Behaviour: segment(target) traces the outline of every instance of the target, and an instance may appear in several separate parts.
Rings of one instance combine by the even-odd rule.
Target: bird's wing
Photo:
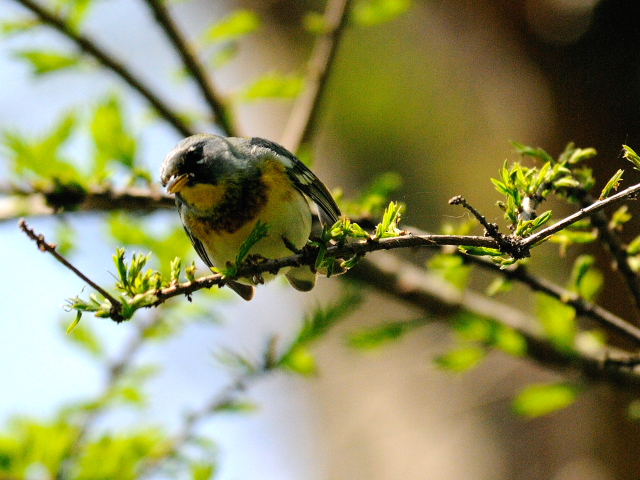
[[[330,192],[320,179],[303,163],[290,152],[280,145],[264,139],[258,138],[251,138],[251,145],[265,148],[275,153],[280,161],[287,167],[286,172],[296,188],[311,199],[318,207],[318,212],[322,223],[330,226],[339,220],[341,213],[339,208]]]
[[[209,257],[207,252],[203,243],[192,234],[188,228],[183,216],[182,208],[186,208],[184,206],[177,202],[178,206],[179,215],[185,231],[198,255],[209,268],[213,268],[214,264]]]

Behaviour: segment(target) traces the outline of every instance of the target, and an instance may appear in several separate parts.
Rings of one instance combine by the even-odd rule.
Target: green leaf
[[[478,346],[470,346],[456,349],[439,356],[435,359],[436,365],[442,368],[453,372],[460,373],[468,370],[476,366],[486,355],[486,349]]]
[[[77,313],[75,322],[66,329],[67,338],[87,352],[96,357],[100,357],[104,352],[104,347],[99,339],[91,329],[89,325],[84,324],[78,325],[81,313],[79,310]]]
[[[261,240],[267,236],[269,227],[268,225],[258,221],[250,234],[240,247],[236,255],[235,263],[235,267],[239,266],[243,262],[244,262],[252,248]]]
[[[296,373],[306,376],[310,376],[317,373],[317,367],[314,356],[309,349],[302,345],[296,345],[288,351],[286,355],[282,357],[278,363],[279,366],[286,368]]]
[[[581,255],[575,260],[571,276],[570,285],[570,289],[589,301],[593,300],[595,296],[599,291],[603,283],[603,277],[602,273],[592,268],[595,263],[595,258],[589,255]]]
[[[378,240],[382,238],[396,237],[402,233],[398,226],[401,216],[402,205],[401,205],[396,202],[391,202],[385,211],[383,217],[382,222],[378,224],[373,235],[373,240]]]
[[[84,444],[82,453],[79,457],[76,466],[76,478],[91,479],[105,479],[136,480],[141,465],[152,460],[157,453],[158,446],[165,443],[170,444],[171,440],[164,435],[159,430],[151,429],[117,435],[109,434],[93,437]]]
[[[527,386],[518,394],[513,403],[514,412],[519,415],[531,418],[541,417],[565,408],[574,403],[579,392],[578,388],[567,383],[553,383],[549,384],[536,384]]]
[[[307,314],[302,327],[297,337],[275,363],[277,366],[281,366],[304,375],[314,374],[316,370],[315,360],[308,348],[311,343],[320,338],[332,327],[358,307],[362,300],[362,296],[356,292],[347,292],[336,302],[324,307],[318,306],[311,314]]]
[[[74,249],[76,237],[76,232],[73,228],[70,223],[64,222],[60,222],[57,226],[55,234],[56,240],[57,250],[60,254],[64,256],[68,256],[72,251]]]
[[[469,255],[480,256],[492,256],[494,257],[501,256],[504,254],[500,250],[486,247],[464,246],[460,246],[459,249],[461,252]]]
[[[457,315],[453,324],[455,331],[464,339],[470,341],[479,342],[488,347],[496,348],[504,352],[514,356],[522,356],[526,354],[527,349],[527,345],[526,341],[522,335],[513,329],[505,326],[493,319],[466,312]]]
[[[97,105],[91,124],[91,132],[96,151],[95,158],[95,170],[100,178],[105,174],[105,169],[109,161],[116,161],[131,170],[134,166],[137,147],[136,141],[130,133],[125,130],[121,104],[116,95],[112,95]]]
[[[507,292],[511,291],[513,284],[507,279],[503,277],[496,277],[486,289],[486,294],[489,296],[494,296],[500,293]]]
[[[353,331],[348,334],[347,339],[349,346],[357,349],[366,350],[372,350],[399,339],[407,333],[426,324],[427,320],[421,318],[413,321],[401,321],[384,323],[380,325],[370,328],[363,328]]]
[[[76,313],[76,317],[66,330],[66,333],[69,334],[78,324],[81,318],[82,314],[82,313],[79,309]]]
[[[9,20],[0,22],[0,34],[7,36],[28,31],[41,24],[35,18],[24,18],[17,20]]]
[[[609,181],[603,189],[598,199],[601,200],[608,198],[612,190],[617,190],[619,185],[622,180],[622,176],[624,172],[623,170],[619,169]]]
[[[303,28],[308,32],[314,35],[322,35],[328,32],[329,27],[323,15],[317,12],[309,12],[304,15],[303,21]]]
[[[62,116],[49,133],[38,139],[29,139],[16,132],[3,132],[2,142],[8,151],[8,157],[12,160],[14,172],[21,176],[25,171],[29,171],[38,178],[47,179],[58,179],[63,182],[81,182],[82,176],[74,166],[62,156],[61,151],[75,129],[77,121],[75,113],[68,113]]]
[[[640,170],[640,156],[630,147],[626,145],[623,145],[623,158],[631,162],[636,170]]]
[[[67,21],[70,27],[77,31],[86,17],[94,0],[65,0],[65,4],[67,4],[69,8],[66,15]]]
[[[258,409],[255,403],[248,401],[242,401],[234,399],[216,405],[215,410],[217,412],[242,413],[249,413],[254,412]]]
[[[540,160],[543,164],[549,162],[552,164],[556,163],[554,159],[547,152],[540,148],[533,148],[525,145],[518,142],[512,141],[511,143],[516,149],[517,153],[523,156],[528,156]]]
[[[540,293],[536,295],[538,316],[550,341],[560,350],[566,353],[573,353],[575,344],[575,338],[577,331],[575,320],[575,309],[552,297]]]
[[[631,242],[628,246],[627,249],[627,253],[630,255],[635,255],[639,253],[640,253],[640,235],[633,240]]]
[[[190,465],[191,480],[208,480],[213,479],[217,469],[215,465],[207,463],[200,462],[196,462],[191,464]]]
[[[0,437],[0,475],[6,473],[5,464],[11,462],[11,470],[4,478],[10,479],[17,478],[31,478],[24,472],[31,466],[39,466],[44,478],[53,478],[56,472],[59,472],[62,464],[68,457],[70,449],[79,434],[78,429],[66,421],[56,420],[49,422],[42,422],[26,418],[16,418],[10,423],[8,429],[9,436],[4,433]]]
[[[630,420],[636,421],[640,420],[640,400],[634,400],[629,403],[627,410],[627,413]]]
[[[260,77],[253,82],[242,91],[240,92],[239,97],[240,101],[249,102],[267,99],[288,99],[295,98],[302,90],[304,83],[304,78],[298,75],[286,75],[276,72],[270,72]]]
[[[388,204],[390,196],[400,188],[402,184],[402,179],[400,175],[394,172],[385,172],[374,179],[368,187],[363,190],[356,201],[358,214],[364,216],[378,216],[383,214],[385,206]]]
[[[239,39],[255,31],[259,27],[261,22],[259,16],[254,12],[249,10],[241,9],[231,13],[207,29],[203,35],[203,41],[207,43],[216,43],[229,41]]]
[[[611,219],[609,223],[609,228],[613,230],[620,230],[623,225],[628,222],[632,219],[632,215],[628,211],[628,205],[623,205],[617,210],[612,214]]]
[[[307,344],[321,337],[333,326],[352,312],[359,306],[363,299],[362,294],[355,292],[346,293],[337,301],[324,307],[318,306],[311,314],[306,316],[303,326],[295,343]]]
[[[436,272],[452,285],[459,290],[464,290],[468,284],[469,276],[471,272],[471,267],[465,263],[464,258],[458,255],[442,254],[436,254],[428,261],[428,267]]]
[[[39,76],[69,68],[76,67],[80,61],[80,57],[76,55],[70,55],[55,51],[49,50],[22,50],[15,53],[17,57],[27,61],[31,65],[33,75]]]
[[[356,24],[364,26],[373,26],[388,22],[403,14],[409,10],[413,4],[412,0],[359,0],[354,4],[351,17]]]

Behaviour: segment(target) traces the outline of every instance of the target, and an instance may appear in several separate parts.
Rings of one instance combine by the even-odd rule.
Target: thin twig
[[[350,0],[329,0],[324,15],[324,20],[327,30],[324,34],[318,37],[309,61],[305,78],[305,88],[296,101],[287,121],[281,141],[283,145],[293,152],[297,151],[301,145],[308,142],[317,124],[317,117],[320,103],[336,54],[340,40],[347,24]]]
[[[550,296],[575,309],[578,315],[594,320],[604,326],[620,333],[640,346],[640,329],[629,322],[607,310],[554,283],[533,274],[521,263],[507,268],[503,268],[484,257],[464,254],[460,253],[466,261],[511,280],[517,280],[534,290]],[[415,227],[404,226],[420,236],[429,234]]]
[[[521,247],[528,248],[541,241],[562,230],[572,224],[584,218],[588,217],[614,203],[636,195],[640,190],[640,183],[626,189],[614,195],[603,200],[598,201],[561,220],[555,224],[539,231],[532,235],[523,239],[521,243]]]
[[[142,80],[133,75],[130,70],[100,47],[92,40],[72,29],[66,20],[32,0],[13,0],[33,12],[40,21],[52,27],[64,35],[85,53],[92,57],[105,67],[113,72],[132,88],[144,97],[162,117],[184,136],[188,136],[194,133],[187,124],[160,99]]]
[[[204,67],[172,19],[162,0],[146,0],[157,21],[178,53],[186,69],[196,81],[202,95],[209,107],[212,118],[227,136],[241,136],[236,126],[233,125],[232,116],[227,106],[215,89],[209,79]]]
[[[36,234],[33,229],[30,229],[24,220],[19,220],[19,228],[31,239],[36,242],[39,250],[50,253],[57,260],[97,291],[106,299],[111,303],[111,313],[117,316],[121,310],[122,306],[121,302],[115,298],[108,292],[94,282],[73,265],[60,254],[56,250],[56,246],[46,242],[42,234]]]
[[[634,272],[628,262],[628,253],[623,243],[616,233],[609,228],[609,221],[605,213],[601,211],[591,215],[591,223],[598,231],[599,237],[608,249],[615,262],[616,270],[621,274],[634,301],[636,309],[640,309],[640,278],[636,272]],[[587,195],[580,201],[585,208],[591,205],[595,202],[591,196]]]

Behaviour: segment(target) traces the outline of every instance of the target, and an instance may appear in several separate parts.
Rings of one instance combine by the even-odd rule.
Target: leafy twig
[[[20,229],[31,239],[36,242],[37,246],[41,251],[50,253],[61,263],[102,295],[106,299],[111,303],[111,314],[113,319],[116,320],[120,317],[120,313],[122,308],[122,303],[101,287],[90,279],[56,251],[56,246],[45,241],[44,236],[35,234],[34,230],[30,229],[24,220],[20,220],[19,225]]]
[[[297,99],[290,114],[282,136],[281,143],[291,151],[296,152],[300,146],[308,141],[317,123],[316,119],[320,103],[335,57],[339,43],[347,23],[350,0],[329,0],[324,15],[324,22],[327,28],[326,32],[317,38],[311,57],[308,63],[307,72],[305,79],[306,88]]]
[[[227,136],[240,136],[238,129],[233,125],[232,118],[228,108],[215,89],[209,79],[209,76],[202,64],[190,47],[187,41],[180,30],[175,25],[164,2],[160,0],[145,0],[152,11],[158,23],[161,27],[180,56],[185,68],[189,72],[196,82],[206,102],[209,106],[211,115],[213,119]]]
[[[609,226],[609,221],[605,214],[601,211],[591,215],[591,223],[598,231],[599,237],[607,247],[615,262],[616,270],[620,272],[634,301],[636,308],[640,310],[640,277],[633,270],[628,262],[628,253],[621,240],[618,236]],[[594,199],[588,195],[581,199],[582,206],[587,207],[594,204]]]
[[[526,285],[535,291],[543,293],[558,300],[575,309],[578,314],[596,321],[605,327],[609,328],[622,334],[627,338],[640,345],[640,329],[622,318],[605,309],[550,281],[539,277],[528,271],[524,265],[517,264],[507,268],[502,268],[493,262],[482,257],[460,253],[466,261],[485,269],[489,270],[510,280],[514,279]],[[415,227],[406,227],[421,235],[428,234]]]
[[[530,247],[541,241],[562,230],[572,224],[584,218],[588,217],[610,205],[626,198],[634,197],[640,190],[640,184],[637,184],[603,200],[595,202],[590,205],[583,208],[577,212],[563,219],[551,226],[541,230],[523,239],[521,243],[523,247]]]
[[[135,76],[130,70],[119,61],[100,47],[92,40],[76,31],[62,18],[32,0],[14,0],[37,16],[39,20],[55,29],[69,39],[85,53],[92,57],[105,67],[113,72],[148,101],[158,113],[162,117],[184,136],[188,136],[194,133],[188,125],[173,111],[168,107],[166,103],[141,80]]]

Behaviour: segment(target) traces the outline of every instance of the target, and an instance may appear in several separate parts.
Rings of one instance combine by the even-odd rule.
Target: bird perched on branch
[[[184,139],[169,152],[161,168],[161,181],[168,193],[175,194],[176,205],[185,230],[198,254],[208,267],[223,267],[229,262],[234,262],[239,249],[254,230],[258,221],[267,226],[267,235],[254,244],[249,253],[268,259],[285,258],[305,246],[310,235],[312,219],[307,196],[317,205],[320,219],[324,225],[333,225],[341,215],[339,208],[325,185],[294,155],[278,144],[261,138],[229,138],[206,134],[198,134]],[[316,274],[308,265],[283,269],[290,284],[299,291],[309,291],[315,286]],[[245,300],[251,300],[254,293],[255,278],[227,282],[229,286]],[[266,281],[274,276],[264,273]]]

